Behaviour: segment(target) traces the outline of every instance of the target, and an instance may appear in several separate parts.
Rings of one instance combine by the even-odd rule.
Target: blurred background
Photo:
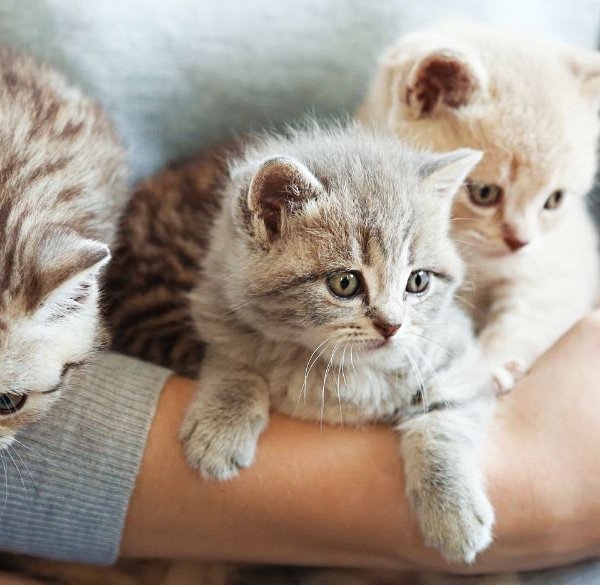
[[[320,116],[351,112],[361,100],[380,52],[402,34],[430,22],[450,18],[470,19],[502,25],[587,48],[595,48],[599,37],[600,2],[591,0],[361,0],[157,0],[0,0],[0,37],[2,42],[28,49],[61,69],[100,100],[114,117],[128,147],[133,180],[149,174],[167,162],[189,155],[232,133],[293,119],[310,110]]]

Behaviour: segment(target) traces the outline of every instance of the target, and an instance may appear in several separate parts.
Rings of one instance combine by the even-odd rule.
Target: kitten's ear
[[[273,241],[280,233],[285,216],[294,210],[294,208],[308,199],[313,198],[324,192],[323,184],[301,163],[293,158],[282,156],[277,156],[265,160],[253,176],[248,193],[247,204],[250,212],[261,222],[269,241]]]
[[[600,100],[600,52],[580,50],[573,47],[568,47],[565,52],[565,58],[568,68],[579,82],[583,94],[597,104]]]
[[[418,119],[430,117],[454,111],[482,100],[487,93],[488,77],[484,67],[476,52],[466,47],[438,36],[422,34],[409,36],[390,52],[384,59],[383,67],[387,70],[388,88],[390,105],[402,105],[412,117]]]
[[[428,193],[433,193],[443,200],[451,202],[454,196],[458,192],[468,175],[481,159],[484,154],[480,151],[464,148],[441,155],[437,155],[427,164],[422,168],[423,184],[424,190]]]
[[[96,280],[99,272],[108,262],[111,256],[109,249],[105,244],[91,239],[84,238],[73,232],[66,230],[43,239],[41,243],[42,249],[37,261],[38,265],[39,296],[35,316],[42,321],[58,319],[79,309],[91,294],[96,294],[97,288]]]

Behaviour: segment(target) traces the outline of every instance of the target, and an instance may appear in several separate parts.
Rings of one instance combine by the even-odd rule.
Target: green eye
[[[561,190],[555,190],[549,197],[546,201],[544,205],[544,209],[551,210],[556,209],[562,202],[564,198],[564,192]]]
[[[13,393],[5,393],[0,395],[0,415],[5,415],[14,414],[23,407],[26,401],[26,395],[17,394]]]
[[[412,294],[417,294],[422,293],[428,288],[430,280],[429,272],[422,270],[412,272],[409,278],[406,287],[406,291]]]
[[[328,277],[327,282],[330,291],[336,296],[344,298],[348,298],[354,296],[360,292],[361,288],[361,281],[358,273],[354,272],[337,272]]]
[[[467,187],[470,199],[475,204],[479,206],[492,206],[498,204],[502,197],[502,189],[499,185],[489,184],[467,183]]]

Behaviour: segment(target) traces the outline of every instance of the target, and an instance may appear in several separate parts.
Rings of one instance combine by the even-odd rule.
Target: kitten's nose
[[[510,235],[506,235],[503,239],[512,252],[515,252],[530,243],[526,239],[525,241]]]
[[[383,322],[378,321],[374,321],[374,326],[383,337],[387,339],[391,337],[400,329],[401,325],[399,324],[391,324]]]

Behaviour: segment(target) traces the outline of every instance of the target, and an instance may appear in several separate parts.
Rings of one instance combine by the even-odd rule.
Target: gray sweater
[[[171,371],[115,354],[106,353],[99,356],[42,420],[17,435],[19,443],[0,453],[0,550],[21,552],[59,559],[78,560],[93,563],[110,563],[117,557],[128,504],[139,468],[159,395]]]

